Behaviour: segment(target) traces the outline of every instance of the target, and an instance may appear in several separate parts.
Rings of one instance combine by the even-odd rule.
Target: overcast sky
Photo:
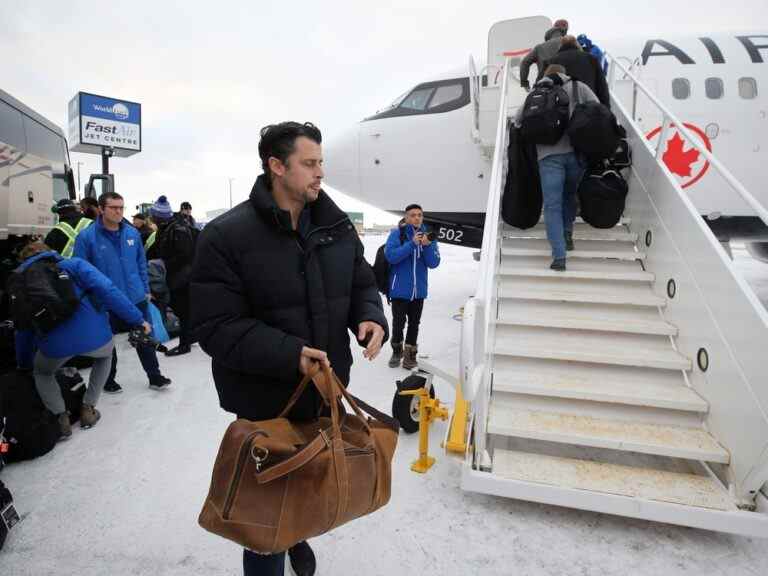
[[[246,198],[260,169],[257,147],[260,127],[281,120],[313,121],[322,129],[326,142],[426,77],[465,65],[470,54],[483,61],[489,27],[498,20],[541,14],[569,19],[573,33],[586,32],[597,42],[603,37],[672,35],[723,31],[768,29],[767,0],[696,1],[653,0],[629,1],[437,1],[316,1],[219,0],[214,2],[139,0],[128,2],[73,0],[0,0],[0,52],[3,56],[0,87],[65,129],[67,103],[78,90],[141,102],[143,151],[130,158],[111,161],[117,189],[131,206],[166,193],[176,210],[183,199],[192,202],[197,216],[228,204],[228,178],[232,177],[235,203]],[[71,153],[73,166],[82,161],[81,178],[100,170],[100,156]],[[335,193],[343,209],[355,210],[360,205]],[[378,211],[366,209],[367,222],[384,220]]]

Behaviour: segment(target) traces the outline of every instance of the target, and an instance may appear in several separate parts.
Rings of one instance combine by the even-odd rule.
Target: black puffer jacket
[[[578,80],[587,85],[597,97],[601,103],[610,108],[610,101],[608,88],[606,79],[596,58],[590,54],[572,46],[563,46],[557,54],[549,60],[549,64],[558,64],[564,67],[568,76]]]
[[[289,212],[279,209],[262,175],[255,183],[249,199],[208,224],[200,236],[192,276],[192,324],[203,350],[212,357],[213,374],[222,408],[246,418],[256,420],[277,417],[299,382],[299,357],[303,345],[325,350],[335,371],[343,382],[347,384],[352,361],[348,328],[356,334],[360,321],[373,321],[388,329],[372,269],[363,256],[363,247],[350,220],[323,191],[309,207],[311,225],[303,240],[292,229]],[[313,388],[302,396],[290,415],[294,419],[307,419],[315,416],[321,403]]]
[[[199,231],[191,226],[181,215],[176,215],[169,221],[159,224],[155,242],[147,252],[147,260],[162,259],[166,269],[166,279],[168,287],[171,291],[180,289],[189,286]]]

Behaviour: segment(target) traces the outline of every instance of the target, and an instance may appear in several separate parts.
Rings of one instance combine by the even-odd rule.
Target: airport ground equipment
[[[609,56],[612,109],[628,133],[634,164],[626,173],[630,189],[623,219],[613,230],[595,230],[578,220],[574,232],[575,250],[568,253],[567,272],[550,271],[550,252],[543,223],[524,231],[508,227],[500,220],[500,204],[506,173],[508,126],[525,97],[515,73],[523,53],[512,37],[494,38],[494,27],[489,38],[489,85],[481,87],[478,145],[486,145],[488,111],[496,101],[495,139],[478,286],[464,308],[460,365],[463,396],[471,402],[469,446],[461,475],[464,490],[732,533],[768,537],[768,364],[764,347],[768,339],[768,314],[662,160],[673,124],[689,149],[704,155],[723,182],[723,194],[737,194],[768,224],[768,212],[625,65]],[[642,97],[664,117],[660,139],[649,141],[636,122],[636,103]]]
[[[435,458],[429,456],[428,452],[429,442],[429,432],[431,423],[436,419],[447,420],[449,415],[446,407],[442,405],[438,399],[430,396],[431,390],[425,387],[408,390],[403,390],[397,393],[405,397],[418,398],[419,426],[419,457],[411,464],[411,470],[420,473],[426,473],[435,462]]]

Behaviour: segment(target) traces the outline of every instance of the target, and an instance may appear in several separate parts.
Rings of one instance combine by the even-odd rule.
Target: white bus
[[[58,200],[65,198],[75,199],[75,188],[66,139],[62,129],[5,92],[0,89],[0,258],[6,257],[16,245],[30,235],[45,235],[57,221],[51,209]]]

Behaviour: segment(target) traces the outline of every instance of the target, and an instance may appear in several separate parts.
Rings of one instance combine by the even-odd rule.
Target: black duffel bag
[[[5,438],[7,452],[3,454],[4,460],[8,463],[36,458],[49,452],[54,448],[61,435],[58,418],[45,408],[37,391],[31,371],[14,370],[0,376],[0,394],[3,398],[5,422],[3,433]],[[3,414],[0,414],[1,423]]]
[[[503,221],[511,226],[522,229],[527,229],[536,225],[540,219],[543,201],[537,155],[536,145],[524,139],[521,128],[510,126],[508,154],[508,167],[502,200],[501,213]]]
[[[579,103],[577,84],[573,81],[572,97],[576,103],[568,124],[567,133],[574,149],[585,156],[591,164],[614,156],[620,144],[621,136],[615,116],[608,107],[598,102]]]
[[[578,189],[578,194],[580,205],[580,214],[584,221],[596,228],[607,229],[617,225],[624,211],[626,198],[628,191],[628,184],[619,172],[615,170],[587,172],[581,182]]]
[[[20,517],[13,504],[13,499],[10,492],[0,480],[0,549],[2,549],[9,532],[19,521]]]

